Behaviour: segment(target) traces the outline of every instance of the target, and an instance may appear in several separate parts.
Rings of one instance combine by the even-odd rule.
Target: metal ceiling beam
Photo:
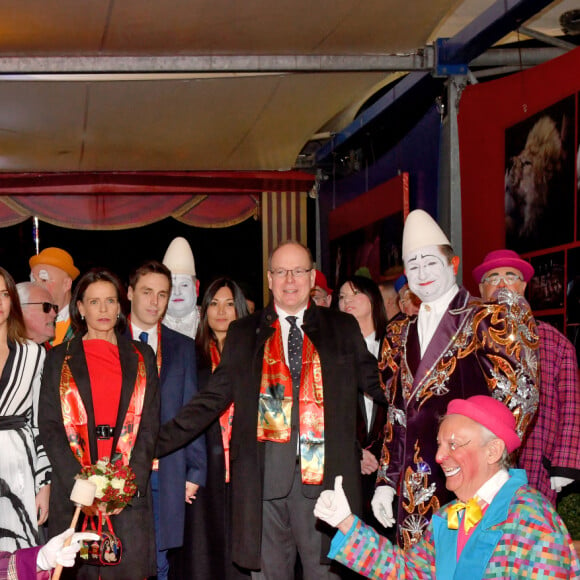
[[[575,44],[568,42],[559,38],[553,37],[532,29],[523,26],[519,28],[519,32],[525,35],[545,43],[551,46],[561,48],[567,51],[574,49],[576,46]]]
[[[552,0],[497,0],[496,2],[453,37],[449,39],[442,40],[439,47],[438,56],[440,63],[457,64],[466,64],[470,62],[509,33],[519,28],[528,20],[552,2]]]
[[[204,57],[200,56],[152,57],[0,57],[0,80],[64,80],[109,80],[181,78],[194,78],[199,75],[240,74],[279,74],[290,73],[432,71],[435,65],[435,47],[428,46],[413,54],[389,55],[313,55]],[[560,55],[576,45],[567,44],[567,48],[493,49],[471,61],[470,66],[497,66],[509,64],[535,65]]]
[[[511,66],[520,66],[524,67],[535,66],[562,55],[569,51],[568,49],[550,47],[548,48],[527,48],[523,49],[513,48],[493,48],[480,55],[469,63],[469,68],[478,67]]]
[[[135,57],[124,56],[38,57],[0,57],[0,75],[67,74],[104,74],[241,73],[327,72],[354,72],[431,70],[434,65],[434,47],[428,47],[413,53],[403,54],[345,55],[261,55],[215,56],[157,56]]]

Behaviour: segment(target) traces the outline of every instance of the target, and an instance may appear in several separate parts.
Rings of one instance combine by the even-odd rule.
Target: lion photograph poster
[[[573,242],[574,226],[575,163],[576,159],[575,142],[575,96],[572,95],[512,126],[505,131],[505,204],[506,246],[522,253]]]

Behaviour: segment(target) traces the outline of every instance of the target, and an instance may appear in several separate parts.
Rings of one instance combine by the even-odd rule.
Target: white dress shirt
[[[157,325],[154,326],[148,329],[142,329],[135,325],[136,324],[131,323],[132,336],[135,341],[140,341],[139,336],[141,332],[148,332],[148,339],[147,344],[157,353],[158,342],[158,338]]]
[[[422,358],[429,344],[433,337],[438,326],[450,303],[459,290],[457,285],[453,283],[453,286],[439,298],[431,302],[422,302],[418,314],[418,333],[421,350],[421,356]]]
[[[286,365],[289,366],[288,361],[288,341],[290,329],[290,324],[286,319],[287,316],[296,316],[296,324],[303,337],[304,333],[302,329],[303,320],[306,307],[297,313],[292,315],[289,314],[275,305],[275,308],[279,318],[282,336],[282,340]],[[297,445],[297,455],[300,455],[300,442],[298,438]]]
[[[67,304],[60,310],[59,311],[56,317],[55,322],[60,322],[68,320],[70,316],[69,309],[69,304]]]
[[[374,330],[370,335],[364,337],[367,347],[369,351],[374,357],[378,359],[379,349],[380,345],[380,341],[375,339],[376,333]],[[373,410],[373,404],[374,402],[371,396],[364,392],[364,401],[367,420],[367,434],[371,426]]]
[[[279,318],[283,344],[285,360],[288,367],[288,342],[290,327],[290,323],[286,319],[286,317],[291,315],[276,306],[275,308]],[[296,324],[303,337],[304,334],[302,328],[303,320],[306,307],[299,312],[291,316],[296,316]]]
[[[509,479],[509,475],[508,471],[502,468],[482,485],[476,493],[475,495],[489,505],[503,486]]]

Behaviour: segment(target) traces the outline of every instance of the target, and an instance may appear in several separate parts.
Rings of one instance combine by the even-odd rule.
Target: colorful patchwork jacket
[[[447,513],[453,501],[435,514],[421,540],[405,551],[391,543],[357,518],[347,535],[337,532],[332,542],[329,556],[364,576],[373,579],[438,580],[537,579],[580,579],[580,563],[568,531],[559,516],[541,494],[527,485],[527,479],[524,470],[510,470],[510,477],[495,497],[457,559],[457,530],[448,529]]]

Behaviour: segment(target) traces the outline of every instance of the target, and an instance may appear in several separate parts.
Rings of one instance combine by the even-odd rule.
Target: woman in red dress
[[[42,380],[40,399],[40,433],[53,467],[49,530],[51,534],[69,526],[74,507],[69,498],[75,477],[83,467],[91,465],[105,457],[131,467],[136,476],[137,492],[127,507],[115,510],[110,518],[116,534],[122,541],[122,561],[114,566],[77,566],[68,577],[129,580],[145,578],[156,573],[156,565],[151,496],[149,492],[149,478],[159,424],[158,374],[154,353],[147,345],[126,339],[121,335],[127,322],[123,313],[124,290],[117,276],[105,269],[94,269],[83,275],[77,284],[70,305],[71,319],[75,332],[73,339],[52,349],[47,357]],[[104,507],[83,508],[86,515],[97,515]]]

